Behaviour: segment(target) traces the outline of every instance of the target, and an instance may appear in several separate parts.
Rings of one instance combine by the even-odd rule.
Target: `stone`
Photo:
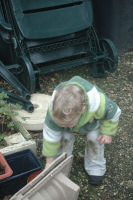
[[[43,128],[43,126],[45,118],[49,104],[51,97],[51,96],[43,94],[37,93],[31,95],[31,99],[30,100],[34,106],[34,111],[31,113],[28,112],[22,109],[17,111],[18,115],[17,117],[16,115],[16,119],[21,122],[23,126],[24,126],[26,130],[35,131],[41,131]]]
[[[8,146],[4,148],[0,149],[0,151],[4,156],[7,155],[20,151],[27,149],[29,149],[36,155],[37,155],[36,146],[36,142],[35,141],[31,139],[31,140],[26,141],[16,144]]]
[[[30,182],[26,185],[20,190],[16,193],[13,196],[10,200],[18,200],[22,199],[29,200],[56,200],[77,200],[79,195],[80,187],[69,179],[68,175],[69,176],[72,164],[73,157],[71,154],[68,158],[64,152],[62,155],[54,160],[49,167],[45,169]]]
[[[26,141],[25,139],[21,133],[16,133],[14,134],[13,134],[9,136],[5,136],[4,139],[5,144],[8,146],[20,143]]]

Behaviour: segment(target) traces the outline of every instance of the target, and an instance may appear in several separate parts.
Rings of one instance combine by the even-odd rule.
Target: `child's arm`
[[[119,121],[119,117],[121,113],[121,111],[117,104],[115,103],[105,95],[101,93],[99,93],[100,95],[100,104],[98,109],[95,113],[95,119],[97,119],[99,120],[101,125],[100,126],[101,137],[98,139],[101,140],[103,138],[102,142],[110,142],[110,138],[104,136],[112,136],[116,133]]]
[[[62,129],[62,128],[57,126],[54,122],[50,114],[49,110],[48,109],[47,114],[45,120],[45,121],[43,129],[43,146],[42,153],[44,156],[49,158],[50,157],[55,157],[57,153],[60,146],[60,142],[62,135],[61,133]]]
[[[45,155],[46,159],[45,169],[53,162],[54,158],[56,155],[60,146],[61,134],[62,133],[58,131],[54,131],[45,125],[43,129],[43,136],[44,140],[43,141],[43,146],[42,153],[44,157]]]
[[[43,148],[42,153],[46,158],[55,157],[58,152],[58,150],[60,146],[61,137],[62,137],[61,131],[57,131],[53,130],[50,128],[45,124],[43,130]]]

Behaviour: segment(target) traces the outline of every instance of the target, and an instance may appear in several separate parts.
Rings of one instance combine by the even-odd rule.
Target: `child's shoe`
[[[97,186],[102,184],[103,176],[97,176],[89,175],[89,184],[94,185],[96,185]]]

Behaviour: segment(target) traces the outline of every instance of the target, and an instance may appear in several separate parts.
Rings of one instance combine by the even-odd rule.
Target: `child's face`
[[[59,120],[56,119],[56,122],[62,127],[67,128],[71,128],[75,126],[76,126],[76,125],[78,122],[80,118],[80,115],[76,116],[75,118],[68,122],[66,122]]]
[[[58,124],[62,127],[69,128],[75,127],[77,124],[82,114],[82,112],[83,114],[86,108],[86,106],[83,106],[83,107],[80,113],[79,112],[74,114],[76,115],[72,117],[71,115],[68,115],[66,119],[61,119],[57,118],[59,119],[55,118],[55,120],[57,123]]]

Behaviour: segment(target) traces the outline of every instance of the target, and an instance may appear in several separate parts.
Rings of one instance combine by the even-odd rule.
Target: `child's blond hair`
[[[55,96],[53,103],[53,107],[52,111],[53,115],[54,118],[57,123],[63,125],[67,125],[71,124],[75,125],[75,123],[77,123],[79,118],[80,118],[81,113],[85,110],[85,106],[86,98],[84,90],[79,86],[77,85],[72,84],[68,84],[59,89],[56,93]]]

